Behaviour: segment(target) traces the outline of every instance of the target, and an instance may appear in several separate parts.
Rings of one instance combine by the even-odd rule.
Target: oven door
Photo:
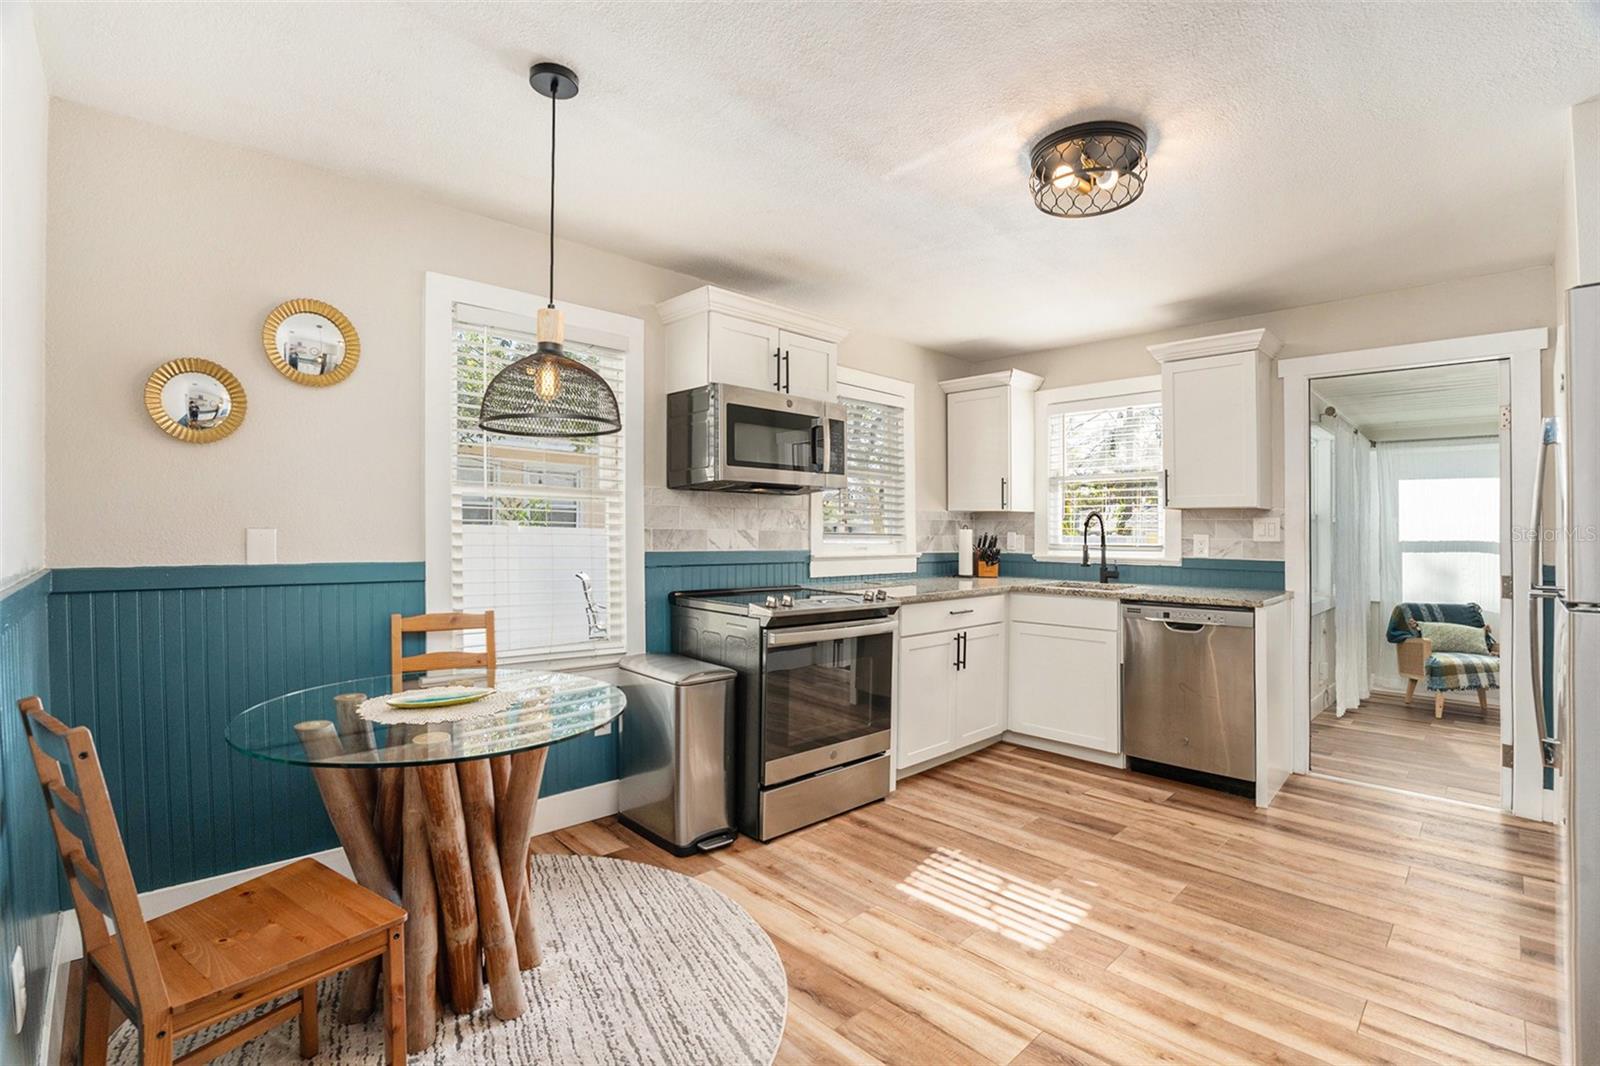
[[[768,787],[889,750],[895,623],[892,618],[765,631],[761,713],[762,783]]]
[[[721,479],[760,485],[809,489],[839,487],[843,481],[843,417],[836,405],[737,387],[717,386],[719,407]]]

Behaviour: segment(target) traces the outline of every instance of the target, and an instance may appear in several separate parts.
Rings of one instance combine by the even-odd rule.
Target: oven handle
[[[767,631],[766,644],[769,648],[808,644],[870,636],[894,632],[897,627],[896,620],[888,619],[833,626],[802,627]]]

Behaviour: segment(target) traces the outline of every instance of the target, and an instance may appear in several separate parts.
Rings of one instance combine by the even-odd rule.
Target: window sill
[[[814,578],[833,577],[852,577],[882,574],[914,574],[917,569],[918,555],[912,554],[877,555],[872,556],[852,555],[819,555],[814,552],[811,558],[809,576]]]

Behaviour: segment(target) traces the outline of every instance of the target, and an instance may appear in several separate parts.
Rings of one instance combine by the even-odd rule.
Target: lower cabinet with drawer
[[[1012,609],[1009,637],[1008,723],[1010,732],[1112,754],[1121,751],[1120,648],[1118,601],[1041,595],[1018,595]]]
[[[940,608],[912,618],[909,634],[902,616],[898,694],[898,718],[895,728],[896,763],[900,773],[964,747],[1001,735],[1006,727],[1007,636],[1003,597],[989,597],[982,607],[963,606],[981,601],[951,601],[915,606]],[[978,625],[967,622],[977,615]]]

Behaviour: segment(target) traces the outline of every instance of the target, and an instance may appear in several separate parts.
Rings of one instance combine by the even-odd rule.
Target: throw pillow
[[[1432,651],[1436,653],[1466,653],[1489,654],[1485,629],[1466,625],[1441,622],[1419,621],[1422,636],[1432,642]]]

